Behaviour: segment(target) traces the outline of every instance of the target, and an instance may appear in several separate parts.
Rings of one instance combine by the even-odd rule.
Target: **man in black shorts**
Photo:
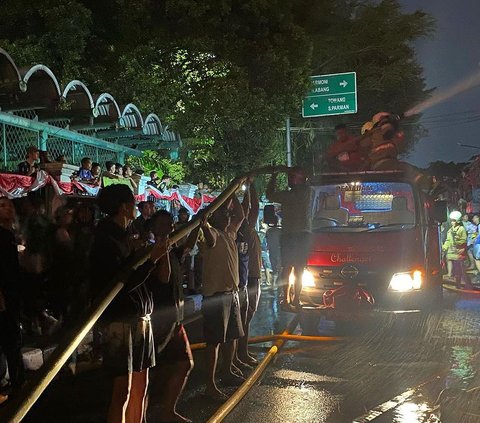
[[[218,388],[215,382],[215,374],[217,363],[219,345],[222,344],[223,362],[223,372],[222,381],[229,383],[243,382],[243,378],[234,373],[235,368],[232,363],[234,352],[234,341],[244,335],[240,313],[238,291],[239,280],[238,269],[238,257],[236,243],[237,232],[244,218],[244,212],[240,203],[234,194],[232,199],[233,209],[231,213],[226,205],[217,210],[209,220],[212,226],[204,220],[201,225],[204,238],[199,244],[203,257],[202,279],[203,283],[202,291],[203,295],[202,310],[204,321],[204,334],[207,345],[206,351],[207,359],[207,383],[205,394],[214,398],[223,399],[227,398]]]
[[[283,216],[282,221],[281,251],[282,267],[281,281],[284,287],[284,298],[283,303],[288,307],[292,306],[297,309],[300,304],[300,294],[302,287],[302,274],[307,262],[311,244],[311,208],[312,194],[311,189],[307,182],[304,170],[298,167],[289,168],[284,166],[275,167],[266,190],[266,197],[273,202],[281,203]],[[278,171],[286,171],[288,175],[288,184],[291,190],[281,191],[275,190]],[[293,267],[295,278],[293,299],[290,304],[289,287],[289,277]]]
[[[150,274],[157,266],[157,262],[167,254],[168,244],[165,240],[156,244],[151,251],[150,258],[129,275],[124,286],[103,313],[99,321],[105,339],[103,355],[103,366],[106,376],[112,379],[112,393],[106,421],[110,423],[141,423],[144,419],[144,407],[146,392],[148,385],[148,371],[155,363],[153,337],[151,329],[150,316],[153,309],[153,300],[151,291],[145,282]],[[111,185],[102,190],[98,199],[100,210],[108,216],[98,224],[90,256],[91,284],[92,293],[95,299],[102,294],[120,270],[130,262],[134,253],[127,227],[135,216],[135,200],[131,189],[125,185]]]

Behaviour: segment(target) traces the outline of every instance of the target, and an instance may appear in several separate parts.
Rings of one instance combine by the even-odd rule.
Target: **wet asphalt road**
[[[480,422],[480,391],[473,388],[480,386],[480,315],[480,299],[445,292],[443,308],[426,313],[410,313],[405,315],[377,314],[371,322],[351,331],[343,342],[325,343],[287,342],[259,381],[226,419],[227,423],[272,422],[400,422],[404,423],[425,422]],[[104,421],[101,405],[105,401],[97,394],[108,390],[101,387],[106,383],[94,372],[87,372],[76,377],[64,378],[54,382],[28,416],[25,422],[66,422],[99,423]],[[220,405],[202,396],[204,376],[204,363],[203,350],[194,353],[195,366],[179,405],[179,410],[197,423],[206,422]],[[294,315],[279,311],[276,291],[269,287],[264,287],[259,311],[254,319],[251,336],[281,333]],[[187,326],[192,343],[201,340],[201,320]],[[268,351],[270,343],[253,345],[251,349],[260,359]],[[152,398],[148,422],[154,423],[160,414]],[[219,386],[228,394],[234,393],[235,387],[224,386],[220,381]],[[326,332],[332,331],[332,325],[324,321],[321,326]],[[302,332],[299,326],[295,333]]]
[[[344,342],[322,343],[288,342],[265,372],[263,377],[226,419],[227,423],[242,422],[376,422],[480,422],[480,399],[475,391],[464,392],[480,385],[480,376],[476,373],[480,366],[480,298],[464,297],[445,292],[443,307],[435,311],[397,315],[380,313],[361,329],[356,329]],[[262,301],[261,310],[256,318],[254,335],[279,333],[293,315],[277,311],[275,293],[266,289]],[[188,388],[180,408],[196,422],[207,421],[212,412],[208,401],[198,401],[201,379],[197,379],[197,386]],[[268,349],[266,345],[254,348],[260,357]],[[276,328],[271,331],[272,319]]]

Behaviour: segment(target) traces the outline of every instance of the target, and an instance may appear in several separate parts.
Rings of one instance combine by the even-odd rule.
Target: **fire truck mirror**
[[[275,213],[275,208],[273,204],[269,204],[271,205],[266,205],[263,210],[264,214],[263,219],[265,223],[269,225],[273,225],[277,224],[278,219]]]
[[[431,211],[431,217],[434,222],[441,223],[445,222],[447,219],[447,201],[441,200],[434,202]]]

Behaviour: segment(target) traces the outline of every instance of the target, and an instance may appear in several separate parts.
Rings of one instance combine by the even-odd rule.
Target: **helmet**
[[[291,188],[292,187],[296,185],[300,185],[305,184],[306,180],[306,174],[303,168],[299,167],[300,166],[296,166],[291,168],[288,171],[288,184]]]
[[[461,221],[462,215],[460,211],[452,211],[449,216],[450,220]]]
[[[365,122],[361,129],[361,134],[363,135],[367,132],[371,130],[373,128],[374,124],[372,121]]]

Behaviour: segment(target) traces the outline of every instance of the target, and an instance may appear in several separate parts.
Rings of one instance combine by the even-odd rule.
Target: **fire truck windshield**
[[[312,226],[314,231],[335,231],[350,232],[377,230],[394,230],[415,225],[415,204],[412,187],[409,183],[397,182],[351,182],[342,184],[319,185],[313,187],[314,195],[312,219]]]

